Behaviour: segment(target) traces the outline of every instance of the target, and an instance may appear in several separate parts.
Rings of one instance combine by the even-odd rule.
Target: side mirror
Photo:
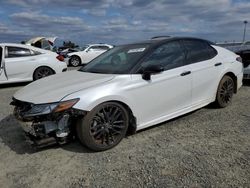
[[[164,67],[161,65],[149,65],[145,67],[142,69],[142,78],[145,80],[151,80],[151,76],[152,74],[156,74],[160,73],[164,71]]]

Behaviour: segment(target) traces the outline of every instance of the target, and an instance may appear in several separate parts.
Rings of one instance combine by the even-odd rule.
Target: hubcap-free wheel
[[[70,60],[70,64],[75,67],[79,66],[81,63],[81,62],[80,58],[76,56],[72,56]]]
[[[53,70],[48,67],[41,67],[37,69],[34,74],[34,80],[37,80],[51,75],[54,74]]]
[[[220,82],[217,93],[217,104],[221,107],[223,108],[229,105],[232,101],[233,96],[234,92],[234,88],[235,86],[234,82],[232,78],[228,76],[224,76]]]
[[[111,102],[107,102],[109,103],[104,103],[100,105],[95,108],[88,114],[86,116],[80,124],[78,124],[78,135],[82,143],[89,148],[95,151],[101,151],[109,149],[117,145],[124,137],[127,131],[128,125],[128,114],[125,108],[121,105],[117,103]]]

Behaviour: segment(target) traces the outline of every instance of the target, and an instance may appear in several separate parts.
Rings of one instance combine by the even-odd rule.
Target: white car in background
[[[51,76],[33,83],[21,89],[13,96],[14,114],[18,120],[23,121],[24,130],[34,144],[41,147],[55,143],[63,144],[74,138],[73,135],[77,136],[82,144],[95,151],[107,150],[118,144],[128,132],[140,130],[177,117],[203,107],[214,101],[221,108],[231,104],[233,96],[242,85],[243,69],[241,58],[232,52],[212,44],[205,40],[181,37],[171,37],[154,40],[150,40],[127,45],[117,46],[98,57],[79,70]]]
[[[41,49],[26,45],[21,44],[7,43],[0,43],[0,84],[6,83],[23,82],[36,80],[50,75],[63,72],[67,70],[67,64],[63,61],[63,57],[53,52],[46,50]]]
[[[104,44],[92,44],[84,47],[85,49],[82,51],[70,53],[68,55],[69,59],[68,60],[68,64],[75,67],[80,65],[82,64],[86,64],[88,63],[95,58],[113,47],[112,45]]]

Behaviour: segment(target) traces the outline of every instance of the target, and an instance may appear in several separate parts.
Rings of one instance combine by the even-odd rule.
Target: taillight
[[[242,63],[242,58],[241,57],[237,57],[236,59],[237,61]]]
[[[62,55],[58,55],[56,58],[60,61],[64,61],[64,57]]]

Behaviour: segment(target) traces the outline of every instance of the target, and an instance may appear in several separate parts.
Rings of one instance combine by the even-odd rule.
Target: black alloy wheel
[[[80,140],[82,144],[86,146],[90,149],[94,151],[101,151],[106,150],[112,148],[118,144],[125,136],[128,128],[129,116],[127,111],[121,104],[113,102],[108,102],[100,105],[96,107],[83,118],[83,120],[80,120],[77,126],[77,133]]]
[[[54,72],[51,68],[47,67],[40,67],[36,69],[34,73],[34,80],[36,80],[49,76],[54,74]]]
[[[218,106],[222,108],[226,107],[230,104],[231,104],[235,88],[235,85],[233,79],[229,76],[225,75],[220,82],[217,92],[216,103],[217,101]]]

